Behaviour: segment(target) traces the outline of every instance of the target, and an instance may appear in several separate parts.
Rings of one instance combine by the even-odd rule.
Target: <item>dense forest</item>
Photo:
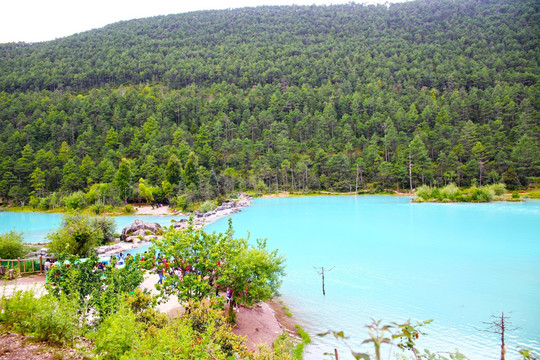
[[[84,201],[97,204],[119,204],[143,198],[182,206],[228,194],[239,190],[346,191],[365,189],[407,189],[425,184],[483,185],[503,181],[509,188],[524,186],[540,177],[540,5],[537,1],[495,0],[421,0],[387,5],[282,6],[196,12],[120,22],[98,29],[49,42],[0,44],[0,198],[45,209],[84,193]]]

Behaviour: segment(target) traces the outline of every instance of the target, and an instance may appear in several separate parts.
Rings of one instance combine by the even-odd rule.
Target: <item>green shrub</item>
[[[44,197],[46,198],[41,198],[39,204],[38,203],[38,208],[41,210],[48,210],[51,206],[51,197]]]
[[[216,205],[214,201],[206,200],[204,203],[200,205],[199,210],[200,212],[205,213],[211,211],[213,211],[216,207]]]
[[[238,359],[251,358],[248,352],[242,337],[235,335],[220,314],[220,311],[212,309],[212,305],[202,302],[190,307],[182,318],[171,320],[164,328],[146,332],[144,337],[140,339],[137,346],[124,354],[123,359],[171,359],[173,353],[175,359],[222,359],[233,358]]]
[[[197,342],[197,335],[189,326],[187,321],[178,319],[168,324],[166,327],[155,332],[150,332],[140,339],[136,348],[132,348],[122,356],[122,359],[144,360],[165,359],[171,358],[173,353],[175,359],[205,359],[210,358],[206,349],[208,345],[206,339],[199,338]],[[225,357],[218,357],[219,354],[212,352],[213,358],[220,359]]]
[[[519,193],[516,191],[515,190],[512,194],[512,198],[515,199],[519,199],[520,197]]]
[[[428,200],[430,198],[431,190],[427,185],[421,185],[423,186],[418,187],[415,192],[416,195],[424,200]]]
[[[87,205],[86,199],[84,193],[81,191],[77,191],[68,196],[63,199],[63,202],[67,209],[72,210],[82,209],[86,207]]]
[[[505,184],[501,183],[497,183],[499,184],[493,184],[488,186],[494,193],[497,197],[506,193],[506,188]]]
[[[186,208],[188,204],[187,199],[187,195],[183,194],[184,195],[179,195],[173,198],[170,203],[171,206],[179,209],[183,211],[187,209]]]
[[[86,256],[97,246],[103,243],[104,236],[103,231],[98,223],[92,220],[91,217],[82,215],[65,215],[63,218],[61,228],[54,232],[48,234],[46,238],[50,240],[48,247],[49,251],[56,254],[65,253],[73,255]]]
[[[23,242],[23,232],[10,231],[0,235],[0,258],[7,259],[16,259],[25,255],[25,248]]]
[[[152,327],[157,328],[161,328],[167,325],[168,321],[167,315],[158,311],[153,308],[153,300],[152,295],[137,288],[136,290],[129,294],[126,294],[124,298],[125,303],[133,312],[136,316],[136,321],[140,323],[143,329],[147,329]]]
[[[472,188],[472,193],[470,197],[471,201],[478,202],[489,202],[493,200],[494,196],[494,192],[487,188],[483,187],[481,188]]]
[[[40,202],[39,198],[37,198],[33,196],[31,196],[29,201],[28,204],[30,206],[34,209],[39,206],[39,202]]]
[[[439,189],[440,188],[433,188],[431,191],[430,197],[431,199],[435,199],[441,201],[442,201],[444,197],[443,196]]]
[[[261,360],[274,359],[285,360],[302,359],[303,348],[305,344],[303,342],[296,344],[292,337],[289,336],[285,330],[277,338],[274,342],[272,349],[268,347],[263,347],[259,348],[259,352],[253,356],[253,360]]]
[[[93,227],[101,230],[103,238],[102,240],[102,244],[113,241],[115,236],[114,235],[116,227],[115,219],[108,217],[103,216],[99,216],[95,217],[91,220]]]
[[[454,183],[450,183],[441,189],[440,192],[443,198],[450,199],[448,200],[456,201],[458,196],[460,193],[459,189]]]
[[[24,291],[20,290],[14,293],[11,297],[2,296],[0,300],[0,322],[9,329],[22,334],[28,334],[32,332],[32,315],[38,312],[39,301],[35,299],[33,290]]]
[[[256,185],[255,188],[256,191],[260,193],[266,193],[267,189],[267,187],[265,183],[261,180],[259,180]]]
[[[93,213],[97,215],[98,215],[104,212],[105,208],[105,207],[103,204],[99,203],[100,204],[96,204],[89,206],[89,210]]]
[[[231,327],[222,314],[222,303],[214,298],[209,301],[190,301],[183,317],[188,319],[193,330],[200,334],[206,333],[210,335],[213,343],[218,344],[222,352],[231,357],[238,348],[243,348],[244,344],[239,336],[235,335],[231,330]],[[237,313],[233,311],[234,315]]]
[[[110,315],[102,322],[94,336],[96,353],[106,359],[118,359],[126,352],[136,346],[139,340],[140,326],[137,322],[135,314],[128,307],[122,306],[117,312]]]
[[[311,343],[311,339],[309,336],[303,329],[300,325],[295,325],[296,329],[302,340],[295,348],[294,353],[296,359],[301,359],[304,357],[302,357],[305,345]]]
[[[127,214],[131,214],[135,213],[135,209],[132,205],[128,204],[123,207],[123,212]]]
[[[58,300],[51,295],[46,295],[37,299],[33,290],[27,290],[25,291],[18,291],[8,298],[4,296],[0,299],[0,322],[9,329],[22,334],[27,335],[31,334],[38,340],[56,344],[71,343],[79,333],[78,322],[78,308],[75,300],[62,297]]]
[[[37,340],[44,341],[56,344],[71,343],[79,333],[78,322],[79,324],[79,314],[76,299],[69,299],[64,296],[58,300],[49,294],[36,300],[40,302],[39,311],[34,318],[34,334]]]

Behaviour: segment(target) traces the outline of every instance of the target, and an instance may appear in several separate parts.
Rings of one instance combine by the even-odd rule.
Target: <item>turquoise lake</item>
[[[388,196],[339,196],[335,197],[311,197],[255,200],[252,206],[233,216],[233,224],[237,236],[246,237],[249,231],[250,239],[268,238],[268,249],[278,248],[287,259],[287,274],[282,286],[282,300],[290,309],[295,319],[310,335],[314,343],[308,347],[307,359],[325,358],[324,353],[338,348],[341,359],[353,359],[346,347],[330,338],[322,338],[315,335],[329,330],[344,331],[354,351],[373,352],[372,344],[360,344],[367,336],[366,326],[374,318],[385,322],[434,319],[433,323],[423,328],[428,335],[418,341],[419,347],[441,352],[453,351],[457,348],[471,359],[496,359],[501,356],[497,335],[479,331],[486,328],[492,314],[506,312],[517,330],[506,333],[506,339],[510,348],[507,359],[518,359],[517,345],[540,351],[540,202],[472,204],[426,204],[410,203],[409,198]],[[321,295],[321,278],[313,267],[334,268],[325,274],[326,296]],[[223,218],[205,229],[223,231],[227,226],[227,220]]]
[[[16,212],[0,212],[0,233],[4,233],[13,230],[23,232],[24,241],[34,243],[47,241],[45,238],[49,232],[56,230],[60,226],[63,214],[54,213]],[[128,226],[136,219],[141,219],[148,222],[156,222],[163,226],[167,226],[171,224],[171,219],[178,219],[183,218],[178,216],[137,216],[132,215],[128,216],[120,216],[114,217],[116,225],[116,231],[120,233],[124,227]]]
[[[433,323],[423,328],[428,335],[418,340],[419,347],[441,352],[459,350],[473,360],[496,359],[501,356],[497,335],[479,331],[486,328],[492,314],[504,312],[510,316],[513,326],[520,329],[507,333],[506,338],[510,348],[506,359],[520,359],[516,346],[522,346],[540,352],[540,200],[522,203],[456,204],[411,204],[408,197],[378,196],[328,196],[254,200],[253,205],[232,216],[237,237],[267,238],[268,249],[278,249],[286,258],[286,273],[281,290],[281,299],[293,313],[293,320],[310,333],[313,343],[307,349],[306,359],[330,358],[324,354],[338,347],[340,359],[353,359],[346,347],[330,338],[321,338],[315,335],[329,330],[344,331],[354,351],[373,352],[372,346],[360,344],[368,336],[365,327],[374,318],[385,322],[434,319]],[[42,237],[61,222],[61,215],[29,213],[0,213],[0,233],[9,230],[12,225],[37,239]],[[321,278],[313,267],[332,269],[325,274],[326,296],[321,293]],[[210,231],[224,231],[227,226],[227,218],[205,227]],[[164,225],[170,224],[171,217],[144,217],[145,221],[157,221]],[[131,223],[136,217],[115,217],[119,228]],[[385,349],[383,358],[394,359]]]

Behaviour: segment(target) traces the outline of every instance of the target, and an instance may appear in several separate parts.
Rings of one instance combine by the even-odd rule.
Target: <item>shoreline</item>
[[[206,213],[191,213],[185,214],[180,212],[172,214],[167,206],[152,209],[150,205],[137,209],[135,216],[140,215],[141,217],[148,216],[170,216],[193,217],[193,226],[197,229],[201,229],[208,225],[228,216],[240,212],[244,208],[252,205],[252,198],[243,194],[237,199],[223,204],[219,206],[214,210]],[[111,245],[104,245],[96,248],[99,258],[109,257],[120,253],[137,249],[151,242],[151,240],[145,241],[129,242],[119,241]],[[183,229],[187,228],[188,222],[179,220],[173,226],[177,229]],[[143,221],[144,219],[139,219]]]

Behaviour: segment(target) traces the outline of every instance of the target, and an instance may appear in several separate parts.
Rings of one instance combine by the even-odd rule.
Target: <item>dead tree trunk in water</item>
[[[324,278],[325,268],[323,267],[318,268],[314,267],[318,274],[322,276],[322,292],[324,296],[325,294],[325,282]],[[331,269],[325,270],[327,271],[331,271],[335,268],[333,266]],[[319,269],[321,270],[318,270]]]
[[[486,321],[485,324],[490,325],[487,329],[481,331],[489,332],[500,335],[501,339],[501,355],[500,359],[505,360],[506,351],[505,336],[506,331],[513,331],[519,329],[512,326],[511,321],[510,323],[509,317],[504,315],[503,311],[500,316],[498,315],[492,315],[493,321],[488,323]]]

